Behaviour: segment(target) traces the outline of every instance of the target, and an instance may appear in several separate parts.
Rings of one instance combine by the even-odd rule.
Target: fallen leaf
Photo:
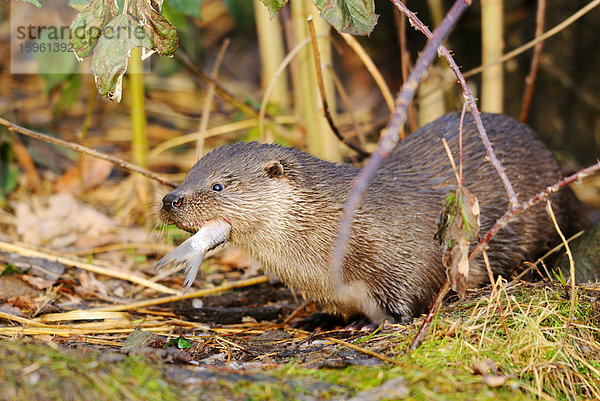
[[[42,290],[51,287],[56,282],[53,280],[47,280],[39,277],[35,277],[30,275],[21,275],[21,279],[29,284],[35,288]]]
[[[505,384],[509,377],[504,375],[484,375],[482,379],[483,383],[484,383],[490,387],[494,388],[499,387]]]
[[[497,374],[497,369],[495,364],[489,357],[484,360],[474,361],[472,364],[473,373],[479,375],[486,375],[490,373]]]
[[[80,161],[73,167],[65,172],[56,182],[54,187],[57,192],[65,192],[73,194],[79,194],[104,182],[109,176],[113,168],[113,164],[103,160],[89,156],[82,155]]]
[[[144,331],[137,327],[133,332],[128,335],[124,342],[122,346],[122,350],[128,350],[140,347],[146,346],[156,340],[158,337],[156,334],[150,331]]]

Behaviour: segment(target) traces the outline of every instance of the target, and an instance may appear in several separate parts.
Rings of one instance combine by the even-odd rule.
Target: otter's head
[[[245,236],[265,234],[269,228],[280,223],[293,200],[292,194],[294,181],[299,178],[295,167],[298,163],[296,157],[303,154],[299,150],[272,145],[253,143],[236,143],[218,148],[205,156],[189,171],[181,185],[164,197],[160,217],[165,224],[174,224],[181,229],[195,233],[205,222],[221,218],[231,224],[230,241],[235,243]]]

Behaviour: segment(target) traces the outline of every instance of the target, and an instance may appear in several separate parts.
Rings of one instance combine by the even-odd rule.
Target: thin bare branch
[[[405,82],[410,72],[410,53],[408,49],[406,37],[406,17],[395,7],[394,12],[395,23],[397,27],[401,61],[401,65],[402,81]],[[417,120],[415,102],[410,103],[408,113],[408,118],[410,130],[412,133],[418,129],[418,122]]]
[[[562,180],[538,193],[531,198],[511,208],[499,219],[496,222],[483,238],[469,253],[469,258],[471,259],[477,255],[498,231],[508,224],[513,218],[521,214],[529,209],[538,202],[545,200],[552,194],[557,192],[567,185],[575,181],[580,180],[593,174],[600,170],[600,160],[598,162]]]
[[[324,115],[332,131],[340,141],[363,157],[368,157],[369,154],[359,146],[347,140],[341,133],[336,125],[330,112],[323,79],[323,75],[318,46],[317,37],[314,26],[312,15],[310,15],[307,19],[314,60],[318,86],[320,94]]]
[[[479,73],[489,66],[504,62],[528,50],[533,47],[538,43],[544,41],[558,33],[566,28],[577,20],[582,17],[600,4],[600,0],[593,0],[578,11],[553,28],[531,41],[505,54],[501,57],[491,62],[468,71],[463,74],[465,78],[468,78]]]
[[[535,45],[530,68],[529,74],[526,76],[525,81],[526,86],[524,91],[519,120],[525,123],[527,121],[534,93],[535,83],[544,42],[541,41]],[[536,15],[536,23],[535,36],[536,38],[542,35],[545,27],[545,20],[546,0],[538,0],[538,3]]]
[[[198,137],[196,149],[197,159],[201,158],[203,152],[205,135],[210,117],[210,109],[213,101],[215,90],[215,84],[209,82],[208,89],[202,111],[201,121],[198,130]],[[219,70],[225,54],[231,40],[227,37],[222,43],[222,44],[215,60],[213,68],[210,76],[213,80],[217,79]]]
[[[180,49],[174,54],[174,58],[180,62],[192,75],[194,78],[202,84],[214,84],[216,93],[224,100],[245,114],[252,117],[256,117],[258,114],[257,110],[238,99],[230,91],[225,88],[215,79],[214,79],[204,72],[201,66],[189,55]]]
[[[97,151],[75,143],[59,139],[30,130],[13,123],[12,122],[0,117],[0,124],[6,127],[10,130],[45,142],[54,144],[107,161],[123,169],[143,175],[157,181],[162,184],[175,188],[178,184],[155,173],[123,160]]]
[[[446,278],[432,306],[431,306],[420,327],[419,330],[410,344],[409,349],[412,351],[416,350],[421,344],[423,341],[433,318],[437,312],[444,298],[450,289],[450,279]]]

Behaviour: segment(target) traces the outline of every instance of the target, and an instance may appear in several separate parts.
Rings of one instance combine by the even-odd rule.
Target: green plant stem
[[[129,62],[129,74],[128,74],[130,86],[131,110],[132,134],[132,159],[134,163],[143,168],[147,168],[147,155],[148,153],[146,127],[146,118],[144,102],[144,88],[142,72],[141,48],[136,48],[131,52],[131,56]]]

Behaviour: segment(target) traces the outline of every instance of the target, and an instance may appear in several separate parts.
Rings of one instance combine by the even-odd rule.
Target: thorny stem
[[[464,92],[464,96],[471,108],[472,115],[476,125],[490,161],[499,174],[507,192],[509,197],[510,207],[512,207],[518,203],[517,197],[507,176],[501,164],[494,153],[490,142],[488,138],[479,113],[475,99],[466,82],[458,66],[448,50],[444,46],[440,46],[439,51],[446,59],[450,67],[455,74]],[[411,23],[414,27],[422,32],[431,40],[432,34],[426,26],[419,20],[417,16],[413,13],[399,0],[391,0],[409,19]]]
[[[497,232],[505,226],[515,217],[521,214],[529,209],[538,202],[547,199],[550,195],[559,191],[560,189],[573,182],[584,178],[591,175],[600,170],[600,160],[598,162],[562,180],[538,193],[528,200],[511,208],[499,219],[496,222],[483,238],[469,253],[469,259],[473,259],[486,245]]]
[[[366,189],[370,179],[383,159],[389,154],[398,141],[400,132],[407,118],[407,108],[414,96],[419,84],[437,53],[438,49],[470,2],[466,0],[457,0],[433,34],[422,52],[396,100],[395,111],[386,127],[382,132],[378,146],[365,166],[360,170],[343,210],[340,225],[339,232],[332,257],[332,270],[335,284],[339,290],[343,287],[343,260],[351,230],[353,213],[358,207],[363,194]]]
[[[126,170],[140,174],[155,180],[160,183],[174,188],[178,185],[176,183],[161,176],[160,175],[123,160],[97,151],[78,144],[59,139],[30,130],[13,123],[0,117],[0,124],[6,127],[10,130],[45,142],[54,144],[82,153],[107,161]]]

